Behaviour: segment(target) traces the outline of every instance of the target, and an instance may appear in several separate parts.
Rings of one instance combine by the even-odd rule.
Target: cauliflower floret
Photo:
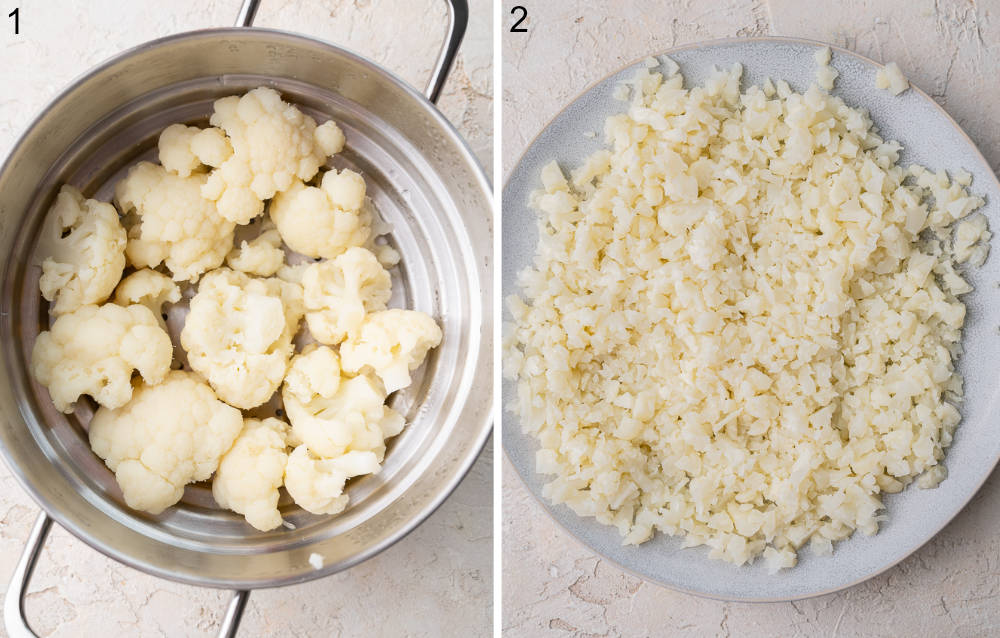
[[[419,366],[430,349],[439,345],[442,335],[440,328],[432,317],[424,313],[410,310],[392,309],[369,314],[364,320],[359,331],[341,345],[340,353],[343,370],[354,375],[367,366],[371,367],[383,382],[387,393],[407,386],[411,383],[410,372]]]
[[[373,253],[363,248],[353,247],[332,260],[312,264],[305,272],[302,279],[306,318],[311,333],[320,343],[337,344],[359,329],[367,313],[385,309],[391,294],[391,278]]]
[[[42,332],[35,341],[32,353],[32,370],[38,382],[47,387],[55,407],[65,413],[73,412],[73,403],[83,394],[88,394],[103,406],[114,409],[125,404],[132,395],[131,376],[136,369],[148,384],[158,384],[167,375],[172,357],[173,349],[169,336],[158,324],[155,315],[144,305],[123,307],[109,302],[102,306],[86,305],[58,317],[49,331]]]
[[[306,403],[315,395],[326,398],[333,398],[339,387],[341,375],[340,361],[336,351],[326,346],[311,344],[293,358],[284,380],[285,391],[292,393],[301,403]]]
[[[224,401],[242,409],[248,409],[264,403],[272,396],[284,377],[293,348],[292,341],[303,311],[299,286],[276,279],[255,279],[226,268],[220,268],[204,277],[195,296],[191,299],[190,308],[180,339],[193,369],[204,376]]]
[[[353,451],[336,458],[328,459],[318,458],[304,445],[299,445],[288,457],[284,480],[286,489],[299,506],[314,514],[335,514],[344,510],[350,500],[343,492],[347,480],[352,477],[376,473],[380,470],[379,460],[373,452]]]
[[[140,304],[149,308],[157,319],[161,327],[166,331],[166,325],[162,315],[162,307],[164,303],[176,303],[180,300],[181,294],[179,286],[166,275],[150,269],[142,269],[133,273],[121,281],[115,292],[114,300],[118,305],[125,306],[133,304]]]
[[[279,267],[275,274],[276,277],[286,282],[297,284],[301,286],[305,272],[313,262],[304,262],[292,265],[286,263]]]
[[[222,457],[212,484],[213,497],[220,506],[244,515],[248,523],[263,532],[281,526],[282,519],[277,507],[288,455],[285,450],[288,424],[276,418],[261,419],[246,419],[242,431],[229,451]]]
[[[364,204],[365,186],[363,178],[355,172],[345,169],[339,173],[332,170],[323,175],[320,187],[307,186],[298,181],[272,199],[269,213],[285,243],[293,250],[310,257],[334,258],[350,247],[365,245],[371,233],[372,214]]]
[[[201,274],[220,265],[232,246],[234,225],[219,216],[214,204],[200,195],[200,190],[206,179],[205,175],[192,175],[185,178],[169,172],[162,167],[148,162],[140,162],[129,171],[126,177],[117,184],[115,198],[121,210],[127,214],[134,213],[134,223],[130,229],[126,252],[129,262],[137,268],[148,267],[152,268],[163,262],[172,273],[174,280],[196,281]]]
[[[244,224],[263,212],[263,201],[288,188],[297,180],[309,180],[314,176],[327,157],[342,150],[345,136],[332,120],[318,127],[313,119],[282,100],[279,93],[270,88],[260,87],[241,97],[231,96],[215,101],[211,125],[225,129],[235,153],[212,172],[202,191],[203,196],[217,202],[220,215],[235,223]]]
[[[268,220],[262,224],[261,233],[255,238],[249,241],[243,240],[239,248],[234,248],[226,258],[226,262],[231,268],[248,274],[265,277],[269,277],[275,274],[284,264],[284,252],[281,248],[281,238],[273,223]]]
[[[202,166],[218,167],[233,154],[233,150],[223,131],[218,128],[201,129],[180,124],[174,124],[163,130],[158,141],[159,160],[165,169],[184,177],[200,170]]]
[[[119,221],[118,214],[112,205],[83,197],[77,189],[65,184],[60,191],[46,218],[39,245],[39,254],[44,256],[39,284],[42,296],[53,304],[50,309],[54,315],[73,311],[83,305],[104,302],[120,279],[125,266],[126,232]]]
[[[90,443],[93,450],[115,474],[127,504],[133,508],[156,514],[181,499],[185,484],[208,479],[218,466],[221,457],[232,445],[243,426],[243,419],[239,411],[219,401],[209,386],[192,373],[172,370],[161,384],[153,386],[142,384],[137,387],[127,403],[116,409],[100,408],[91,421],[89,428]]]
[[[351,450],[374,452],[380,462],[385,452],[384,440],[399,433],[403,429],[404,421],[401,415],[384,405],[386,393],[379,379],[366,374],[341,378],[334,392],[328,395],[327,377],[340,373],[332,361],[326,373],[317,365],[306,365],[298,360],[304,358],[317,358],[323,348],[294,357],[290,368],[297,371],[291,382],[284,385],[282,395],[285,410],[292,425],[294,437],[306,445],[317,455],[328,458],[338,457]]]

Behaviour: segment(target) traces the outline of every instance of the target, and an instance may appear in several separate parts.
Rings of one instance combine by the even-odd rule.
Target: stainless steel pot
[[[23,596],[52,519],[103,554],[146,572],[185,583],[236,590],[220,634],[234,635],[250,589],[307,581],[346,569],[378,553],[416,527],[446,498],[469,469],[489,435],[492,400],[492,214],[489,182],[464,141],[434,106],[462,38],[468,18],[467,0],[449,0],[448,35],[424,96],[372,62],[330,44],[292,33],[250,27],[258,0],[245,1],[236,27],[189,32],[150,42],[111,59],[72,84],[41,113],[18,142],[0,173],[0,249],[5,256],[0,304],[3,367],[0,380],[0,449],[14,475],[42,508],[5,599],[5,622],[12,637],[33,636],[23,613]],[[89,196],[109,200],[115,183],[135,160],[154,157],[157,133],[170,122],[204,123],[216,98],[240,93],[259,85],[270,85],[317,119],[334,118],[345,131],[349,146],[332,164],[357,168],[365,175],[376,207],[393,228],[390,240],[404,257],[393,287],[404,305],[430,312],[442,321],[444,337],[411,387],[394,397],[394,407],[407,415],[408,427],[390,443],[383,471],[350,484],[351,507],[338,517],[313,517],[287,501],[281,511],[292,527],[259,534],[233,513],[218,509],[205,485],[190,485],[179,505],[156,517],[126,508],[112,474],[89,449],[86,430],[95,406],[82,401],[74,414],[59,414],[27,371],[34,337],[49,324],[38,290],[39,267],[33,253],[40,224],[60,184],[72,183]],[[324,566],[315,570],[308,557],[320,554]]]

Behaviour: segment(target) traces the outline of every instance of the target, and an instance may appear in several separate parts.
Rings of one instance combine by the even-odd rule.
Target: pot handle
[[[28,623],[25,611],[25,598],[31,577],[52,525],[53,521],[43,510],[39,515],[32,529],[24,551],[16,567],[5,597],[3,611],[5,627],[10,638],[38,638]],[[218,634],[220,638],[235,638],[250,592],[245,590],[235,591],[229,604]]]
[[[442,46],[424,94],[431,102],[436,103],[450,72],[467,27],[469,18],[468,0],[446,0],[448,8],[448,32]],[[244,0],[235,25],[241,27],[251,27],[261,0]]]

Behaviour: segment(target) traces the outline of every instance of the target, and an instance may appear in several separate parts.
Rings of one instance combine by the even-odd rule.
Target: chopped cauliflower
[[[222,457],[212,483],[213,496],[220,506],[244,515],[249,524],[263,532],[281,526],[282,518],[278,510],[279,490],[282,484],[288,457],[286,451],[287,423],[275,418],[261,419],[246,419],[242,431],[229,451]]]
[[[442,336],[441,329],[432,317],[419,311],[394,309],[370,313],[364,320],[358,332],[347,339],[340,347],[341,364],[345,372],[356,374],[370,366],[383,382],[387,393],[407,386],[411,383],[410,372],[421,364],[429,350],[440,343]]]
[[[286,282],[301,285],[303,280],[304,274],[312,264],[314,262],[304,262],[292,265],[285,263],[277,270],[274,276]]]
[[[142,269],[131,274],[122,280],[115,291],[114,300],[118,305],[125,306],[133,304],[140,304],[148,307],[157,319],[161,327],[166,331],[166,325],[162,315],[164,303],[177,303],[181,297],[180,287],[169,277],[152,269]]]
[[[158,324],[156,318],[146,306],[136,305],[125,307],[110,303],[101,306],[86,305],[58,317],[49,331],[42,332],[35,341],[32,353],[32,367],[35,378],[47,388],[56,408],[65,413],[72,413],[75,400],[87,393],[103,406],[114,408],[124,405],[132,395],[131,381],[133,370],[137,370],[148,384],[156,384],[163,380],[169,369],[173,351],[169,336]]]
[[[217,468],[221,457],[228,451],[243,427],[243,418],[238,410],[219,401],[209,386],[193,373],[172,370],[161,383],[154,386],[139,384],[129,401],[117,409],[99,408],[90,423],[89,436],[92,449],[114,473],[129,507],[157,514],[181,499],[185,484],[208,479]]]
[[[890,62],[876,72],[876,88],[887,90],[894,95],[898,95],[909,88],[909,83],[899,67],[895,62]]]
[[[191,299],[189,312],[180,339],[193,369],[204,376],[223,400],[236,407],[247,409],[263,404],[272,396],[284,378],[293,347],[292,342],[302,314],[301,288],[277,279],[256,279],[232,270],[221,268],[206,275],[200,283],[197,294]]]
[[[49,310],[55,315],[73,311],[81,306],[105,301],[115,288],[125,267],[126,232],[119,221],[118,214],[112,205],[83,197],[73,186],[63,185],[45,220],[39,245],[39,254],[44,255],[39,286],[43,297],[53,303]]]
[[[323,175],[320,187],[308,186],[298,181],[272,199],[269,213],[285,243],[293,250],[309,257],[334,258],[352,246],[364,246],[371,234],[372,213],[364,204],[365,186],[363,178],[355,172],[345,169],[338,173],[332,170]]]
[[[185,178],[195,172],[199,172],[203,166],[218,167],[232,155],[233,150],[223,131],[218,128],[201,129],[180,124],[174,124],[163,130],[158,141],[159,161],[165,169]]]
[[[314,514],[335,514],[345,510],[350,498],[342,492],[348,479],[357,476],[376,473],[380,470],[379,460],[374,453],[366,451],[352,451],[335,458],[318,458],[304,445],[300,445],[289,455],[284,478],[285,486],[289,494],[300,507]]]
[[[214,203],[200,196],[200,190],[206,179],[206,175],[196,174],[185,178],[169,172],[162,167],[148,162],[141,162],[129,170],[127,176],[116,185],[115,199],[122,211],[133,218],[125,251],[130,263],[138,268],[147,267],[152,268],[163,262],[177,281],[196,281],[201,274],[220,265],[232,247],[234,224],[222,218],[217,212]]]
[[[314,120],[283,100],[277,91],[260,86],[241,97],[231,96],[216,100],[210,121],[212,125],[224,129],[233,148],[234,153],[212,172],[201,193],[206,197],[217,202],[219,213],[230,222],[245,224],[263,212],[263,201],[289,188],[299,180],[309,180],[314,176],[327,157],[341,151],[344,144],[344,134],[332,120],[318,127]]]
[[[226,258],[226,263],[233,269],[249,274],[264,277],[269,277],[275,274],[284,264],[285,254],[281,247],[281,236],[269,220],[262,224],[261,233],[254,239],[241,242],[240,247],[233,249]]]
[[[307,402],[315,395],[326,398],[332,398],[338,390],[341,378],[341,371],[339,357],[336,351],[326,346],[311,344],[293,358],[284,380],[284,391],[290,393],[303,403]]]
[[[373,253],[363,248],[353,247],[331,260],[315,263],[309,266],[302,278],[303,296],[310,333],[321,343],[337,344],[359,329],[367,313],[385,309],[391,294],[391,277]]]
[[[334,392],[330,395],[326,377],[340,372],[334,367],[335,361],[329,361],[330,368],[325,372],[313,361],[307,366],[298,360],[311,357],[308,353],[293,358],[291,368],[298,371],[283,388],[282,397],[286,413],[292,426],[294,436],[321,457],[333,458],[352,450],[375,452],[380,462],[385,450],[384,440],[399,433],[405,424],[402,416],[385,405],[386,393],[379,379],[366,374],[341,378]],[[312,352],[312,357],[316,357],[320,349]]]

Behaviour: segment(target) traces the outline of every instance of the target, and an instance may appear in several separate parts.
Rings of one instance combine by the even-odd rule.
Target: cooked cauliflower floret
[[[285,263],[276,271],[275,276],[285,282],[297,284],[301,286],[304,275],[313,262],[304,262],[292,265]]]
[[[37,381],[47,387],[55,407],[66,413],[72,412],[74,403],[82,394],[88,394],[103,406],[115,409],[125,404],[132,395],[131,376],[136,369],[147,383],[156,384],[162,381],[169,370],[173,349],[169,336],[158,324],[156,318],[146,306],[136,305],[125,307],[109,303],[102,306],[88,305],[58,317],[49,331],[42,332],[36,339],[32,353],[32,370]]]
[[[345,509],[349,499],[343,492],[347,480],[352,477],[376,473],[380,470],[379,460],[373,452],[353,451],[332,459],[317,458],[305,445],[300,445],[289,455],[284,478],[286,488],[289,494],[300,507],[314,514],[337,514]]]
[[[217,167],[232,155],[233,150],[223,131],[218,128],[201,129],[180,124],[174,124],[163,130],[158,141],[159,159],[164,168],[182,177],[186,177],[200,170],[202,166]]]
[[[391,279],[374,254],[364,248],[352,247],[332,260],[311,264],[302,277],[303,298],[307,312],[306,319],[311,333],[320,343],[337,344],[359,329],[367,313],[385,309],[391,294]]]
[[[293,250],[310,257],[334,258],[352,246],[364,246],[371,235],[372,214],[364,204],[365,184],[360,175],[345,168],[341,173],[331,170],[323,175],[320,187],[307,186],[298,181],[272,199],[269,213],[285,243]]]
[[[202,191],[203,196],[217,202],[219,213],[233,223],[245,224],[263,212],[263,201],[289,188],[298,180],[309,180],[314,176],[327,157],[343,149],[344,135],[334,122],[329,121],[320,126],[294,106],[283,101],[279,93],[270,88],[260,87],[241,97],[233,96],[216,100],[210,123],[225,130],[234,151],[233,155],[212,172]]]
[[[148,269],[143,269],[135,272],[122,280],[115,291],[114,300],[118,305],[125,306],[133,304],[140,304],[149,308],[157,319],[161,327],[166,331],[166,325],[162,315],[162,308],[165,303],[176,303],[180,300],[181,294],[179,286],[169,277],[156,271]]]
[[[342,368],[348,373],[355,374],[370,366],[383,382],[387,393],[407,386],[411,383],[410,372],[421,364],[429,350],[441,343],[442,331],[433,318],[424,313],[410,310],[390,309],[369,314],[364,320],[358,332],[350,337],[341,345],[340,352]]]
[[[294,357],[290,368],[303,372],[293,377],[293,381],[284,385],[282,392],[283,402],[296,439],[307,445],[317,455],[329,458],[337,457],[350,450],[373,451],[381,462],[385,449],[384,440],[399,433],[403,429],[404,421],[401,415],[384,405],[386,393],[380,381],[375,377],[364,374],[349,378],[341,378],[334,393],[325,396],[320,392],[329,392],[325,377],[339,372],[332,363],[325,375],[318,365],[310,365],[306,372],[299,358],[310,357],[308,353]],[[315,358],[322,348],[312,352],[311,357]]]
[[[275,279],[255,279],[224,267],[205,275],[190,303],[190,309],[180,339],[193,369],[204,376],[224,401],[242,409],[248,409],[264,403],[272,396],[284,377],[292,350],[292,341],[302,314],[301,290],[298,286]]]
[[[115,474],[127,504],[133,508],[156,514],[181,499],[185,484],[208,479],[219,465],[220,459],[230,448],[244,425],[240,411],[219,401],[209,386],[192,373],[172,370],[158,386],[139,384],[129,401],[116,409],[100,408],[89,425],[90,445]]]
[[[288,455],[285,450],[288,425],[275,417],[262,420],[246,419],[242,431],[229,451],[222,457],[212,483],[213,496],[219,505],[244,515],[248,523],[263,532],[281,526],[282,518],[278,510],[279,490],[282,484]]]
[[[284,252],[281,247],[281,236],[269,220],[263,223],[260,234],[255,239],[242,241],[239,247],[232,250],[226,258],[226,263],[233,269],[249,274],[264,277],[269,277],[275,274],[284,264]]]
[[[200,195],[201,186],[205,183],[206,176],[199,174],[181,177],[149,162],[139,162],[116,187],[115,199],[122,211],[135,216],[125,251],[130,263],[138,268],[154,267],[163,262],[171,272],[175,280],[196,281],[201,274],[221,265],[232,246],[234,224],[220,217],[213,203]]]
[[[83,305],[104,302],[115,288],[125,267],[126,232],[119,221],[118,214],[112,205],[83,197],[80,191],[66,184],[60,191],[45,220],[38,249],[43,258],[39,285],[42,296],[53,304],[49,307],[53,315],[72,311]]]
[[[330,398],[334,396],[339,387],[341,376],[339,357],[333,349],[315,344],[311,344],[293,358],[284,380],[284,391],[292,393],[301,403],[307,402],[315,395],[326,398]]]

